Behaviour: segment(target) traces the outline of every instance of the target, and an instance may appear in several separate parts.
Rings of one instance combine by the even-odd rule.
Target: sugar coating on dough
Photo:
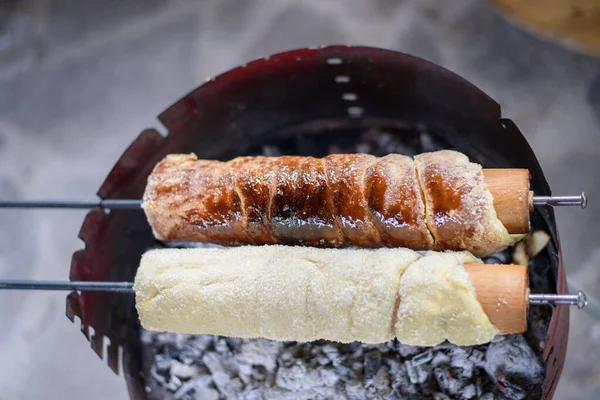
[[[455,151],[443,150],[416,155],[414,159],[419,180],[425,199],[427,224],[435,240],[434,249],[452,249],[465,250],[482,257],[498,252],[514,242],[513,238],[498,218],[494,206],[494,200],[485,183],[481,165],[470,162],[467,156]]]
[[[215,334],[234,337],[306,341],[322,339],[344,342],[380,343],[393,339],[392,320],[395,310],[401,275],[405,268],[420,257],[418,253],[407,249],[325,249],[273,245],[230,248],[152,250],[144,254],[135,279],[136,305],[142,326],[146,329],[194,334]]]
[[[418,250],[431,249],[434,243],[433,238],[427,226],[425,215],[425,204],[413,160],[409,157],[397,154],[388,154],[367,168],[364,179],[366,194],[373,222],[379,233],[382,245],[396,247],[406,247]]]
[[[476,293],[463,264],[481,262],[467,252],[447,252],[443,253],[429,252],[424,257],[413,263],[405,270],[400,281],[399,295],[401,300],[396,314],[395,333],[399,341],[405,344],[421,346],[434,346],[447,340],[457,345],[475,345],[489,342],[499,331],[490,322],[476,297]]]

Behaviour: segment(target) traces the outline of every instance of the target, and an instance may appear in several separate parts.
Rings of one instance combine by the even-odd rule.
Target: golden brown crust
[[[493,199],[485,184],[481,166],[470,162],[464,154],[454,151],[444,150],[430,153],[425,153],[415,156],[415,164],[422,190],[425,198],[427,223],[435,241],[434,249],[443,250],[467,250],[478,256],[489,255],[501,250],[513,242],[506,229],[498,219],[493,204]]]
[[[357,246],[362,247],[400,246],[415,249],[468,250],[479,256],[488,255],[510,244],[510,236],[496,216],[491,195],[486,187],[480,166],[469,162],[466,156],[451,150],[417,155],[414,161],[402,155],[390,155],[380,158],[364,154],[330,155],[322,159],[295,156],[273,157],[240,157],[228,162],[197,160],[195,155],[171,155],[160,161],[149,178],[142,205],[157,238],[166,241],[194,241],[224,244],[300,244],[325,247]]]
[[[197,160],[196,155],[169,155],[157,165],[149,178],[144,198],[143,207],[157,239],[168,241],[196,241],[226,244],[301,244],[326,247],[357,246],[365,247],[398,246],[426,249],[430,247],[432,241],[424,221],[424,204],[419,192],[417,178],[409,158],[395,155],[379,159],[367,154],[333,155],[322,158],[287,156],[274,158],[268,157],[240,157],[228,162]]]
[[[229,162],[237,192],[242,200],[243,206],[243,212],[245,220],[245,227],[248,234],[249,243],[262,244],[274,244],[278,242],[272,231],[270,209],[271,199],[271,195],[277,176],[279,168],[275,158],[265,157],[239,157]]]
[[[200,241],[242,243],[248,243],[249,237],[246,231],[240,197],[235,189],[233,174],[229,165],[216,161],[197,160],[197,156],[193,155],[170,155],[157,164],[148,181],[147,189],[144,194],[143,206],[156,237],[166,241]]]
[[[370,217],[368,201],[365,196],[364,183],[364,176],[367,168],[375,162],[378,158],[365,154],[335,154],[324,157],[323,161],[334,206],[333,213],[337,220],[345,238],[345,244],[363,247],[376,247],[382,243]]]
[[[284,156],[277,159],[278,171],[274,188],[271,195],[271,224],[273,233],[279,243],[288,244],[324,245],[333,246],[339,245],[343,240],[336,224],[335,213],[332,209],[330,199],[332,194],[327,181],[325,169],[321,160],[311,157]]]
[[[395,154],[391,154],[379,159],[376,163],[369,167],[365,177],[366,193],[373,221],[384,245],[393,246],[403,242],[406,247],[417,250],[431,249],[433,245],[433,238],[427,227],[425,216],[425,205],[412,158]]]

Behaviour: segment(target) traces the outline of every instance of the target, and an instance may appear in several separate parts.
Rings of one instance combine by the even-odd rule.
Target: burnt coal
[[[360,352],[351,349],[356,345],[322,342],[308,344],[295,342],[283,343],[260,339],[234,341],[223,347],[224,338],[202,337],[213,339],[201,352],[201,356],[192,362],[178,358],[170,359],[168,348],[178,345],[181,355],[190,347],[197,349],[196,343],[201,336],[190,335],[181,340],[181,335],[173,334],[173,342],[164,341],[171,335],[162,333],[159,340],[149,342],[149,348],[154,349],[152,376],[158,384],[181,399],[195,398],[199,393],[212,393],[216,391],[221,398],[266,398],[271,395],[280,398],[328,398],[332,397],[381,398],[406,398],[406,396],[467,399],[482,398],[489,393],[496,399],[523,399],[543,381],[543,369],[522,335],[510,335],[499,341],[486,346],[456,347],[449,345],[431,348],[421,348],[415,353],[405,358],[383,346]]]
[[[336,398],[359,399],[432,399],[436,400],[459,399],[540,399],[544,370],[541,361],[550,312],[542,307],[533,307],[529,316],[529,331],[524,335],[498,336],[488,345],[459,347],[446,343],[430,348],[403,345],[396,340],[377,345],[348,344],[320,341],[310,343],[278,342],[260,339],[248,340],[201,335],[186,335],[141,331],[147,396],[152,399],[174,398],[178,400],[215,399],[321,399]],[[371,129],[367,131],[350,131],[327,133],[327,135],[303,134],[275,143],[270,143],[253,149],[249,154],[274,156],[291,154],[321,156],[331,153],[348,153],[365,152],[378,156],[394,153],[410,155],[453,147],[438,141],[424,129],[384,130]],[[548,291],[547,256],[542,252],[529,264],[532,292]],[[512,248],[483,260],[489,263],[508,263],[512,258]]]

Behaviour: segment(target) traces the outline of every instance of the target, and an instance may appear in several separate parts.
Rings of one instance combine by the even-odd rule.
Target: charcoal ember
[[[263,399],[268,399],[275,398],[283,400],[325,400],[331,398],[331,396],[327,394],[322,394],[312,390],[308,390],[297,392],[290,392],[279,389],[274,388],[272,389],[266,389]]]
[[[402,400],[403,398],[399,390],[397,389],[393,389],[390,393],[383,397],[384,399],[385,400]]]
[[[170,369],[173,361],[170,359],[161,354],[155,356],[155,359],[154,366],[157,372],[162,375],[168,376],[169,372]]]
[[[286,367],[290,367],[294,362],[294,356],[291,352],[287,351],[286,351],[284,352],[283,352],[279,360],[280,360],[280,366]]]
[[[471,384],[468,385],[459,390],[458,394],[458,398],[462,400],[469,400],[475,398],[476,394],[476,389],[475,385]]]
[[[387,343],[383,343],[379,344],[359,344],[359,348],[361,348],[366,351],[373,350],[375,350],[383,354],[383,353],[387,353],[390,349]]]
[[[190,335],[183,334],[177,333],[163,333],[159,338],[159,342],[165,346],[165,348],[170,348],[179,350],[183,348],[186,344],[190,337]]]
[[[196,335],[198,336],[193,336],[189,342],[189,347],[196,349],[201,352],[204,352],[210,349],[212,344],[213,344],[213,337],[208,335]]]
[[[212,388],[204,388],[197,391],[196,390],[196,395],[193,400],[218,400],[220,399],[219,392],[216,390]]]
[[[417,372],[415,368],[414,368],[409,360],[405,361],[405,366],[409,379],[412,384],[416,384],[419,383],[419,377]]]
[[[386,343],[386,345],[389,349],[393,351],[398,352],[399,349],[401,345],[397,338]]]
[[[415,355],[411,360],[411,362],[413,366],[417,366],[422,364],[429,363],[433,358],[433,351],[430,349],[426,351],[426,352]]]
[[[386,366],[382,366],[372,380],[366,383],[367,392],[373,396],[385,396],[391,393],[392,391],[390,384],[389,370]]]
[[[420,351],[419,347],[401,344],[400,343],[397,351],[402,356],[400,357],[406,358],[412,356]]]
[[[325,366],[331,363],[331,361],[324,355],[317,355],[315,359],[316,363],[322,366]]]
[[[392,377],[396,376],[400,374],[404,368],[404,366],[399,360],[395,359],[390,359],[386,360],[386,362],[387,367],[388,366],[390,373]]]
[[[221,353],[227,355],[231,354],[231,352],[227,343],[225,339],[222,338],[215,341],[215,351],[219,353]]]
[[[200,361],[204,353],[200,350],[191,346],[188,346],[182,349],[178,358],[185,364],[190,365]]]
[[[503,394],[506,399],[511,400],[521,400],[526,397],[527,393],[524,389],[507,381],[503,381],[503,377],[499,376],[498,379],[498,385],[499,391]]]
[[[256,368],[252,368],[251,374],[249,375],[253,378],[252,379],[259,382],[265,380],[267,376],[267,371],[263,368],[258,367]]]
[[[212,372],[213,381],[218,391],[228,399],[237,399],[240,387],[236,386],[229,375],[225,372]]]
[[[239,377],[235,377],[231,379],[229,383],[230,387],[237,393],[237,392],[241,392],[245,385]]]
[[[267,371],[271,372],[275,370],[277,363],[277,355],[282,351],[282,343],[273,341],[261,340],[249,340],[242,343],[240,347],[240,352],[234,357],[240,362],[247,363],[252,365],[263,366]],[[289,352],[283,355],[282,354],[282,359],[293,360],[293,355]]]
[[[471,353],[471,354],[468,358],[474,365],[478,366],[482,366],[484,361],[485,355],[486,354],[482,351],[477,349],[474,349]]]
[[[366,346],[358,342],[351,342],[347,347],[347,351],[351,353],[352,353],[352,357],[355,359],[362,358],[363,354],[367,348]]]
[[[322,386],[327,387],[332,387],[337,384],[339,378],[335,372],[335,371],[329,368],[325,368],[317,371],[319,377],[319,381],[322,382]]]
[[[242,346],[244,342],[244,340],[240,338],[225,338],[225,340],[231,350],[234,350]]]
[[[400,364],[401,363],[395,364],[390,363],[390,369],[392,380],[392,388],[398,389],[403,396],[414,395],[419,394],[419,389],[416,385],[412,383],[407,371],[407,369],[404,363]]]
[[[364,378],[368,380],[373,378],[377,373],[381,365],[381,353],[375,350],[365,353],[364,360]]]
[[[157,382],[162,385],[166,385],[167,383],[167,378],[169,377],[168,370],[169,369],[166,370],[167,374],[159,373],[159,372],[155,363],[151,368],[150,370],[151,374],[151,377]]]
[[[165,388],[170,391],[173,392],[177,391],[182,385],[182,381],[176,376],[171,375],[169,382],[165,385]]]
[[[171,367],[171,374],[172,374],[183,380],[189,379],[198,373],[198,368],[195,366],[188,365],[177,361],[173,361]]]
[[[224,371],[223,361],[220,356],[216,353],[212,352],[208,352],[203,356],[202,361],[211,372],[212,373],[219,373]]]
[[[164,332],[162,333],[153,333],[153,343],[158,347],[162,347],[167,344],[175,343],[175,339],[177,334]]]
[[[305,363],[298,360],[291,368],[279,368],[276,375],[276,384],[280,387],[295,392],[321,387],[330,387],[337,383],[338,378],[334,371],[325,368],[308,370]]]
[[[467,354],[458,355],[454,354],[452,358],[450,364],[455,372],[455,376],[461,379],[470,379],[473,375],[474,363],[469,359]]]
[[[447,395],[443,393],[438,392],[433,394],[433,399],[436,400],[452,400]]]
[[[475,386],[476,390],[476,394],[479,398],[480,397],[483,395],[484,391],[484,387],[485,385],[483,377],[478,377],[476,380]]]
[[[494,400],[496,397],[493,393],[487,392],[479,397],[479,400]]]
[[[333,365],[336,365],[340,363],[341,357],[339,352],[337,348],[331,344],[327,344],[321,348],[321,350],[325,355],[329,361],[331,361]]]
[[[423,384],[427,383],[431,376],[432,368],[430,367],[426,364],[422,364],[422,365],[416,367],[417,372],[418,380],[419,383]]]
[[[345,390],[345,394],[347,399],[352,400],[362,400],[366,398],[366,391],[364,386],[358,381],[346,385]]]
[[[197,394],[209,388],[209,386],[212,382],[212,377],[205,375],[201,375],[182,384],[180,388],[174,393],[174,399],[179,400],[187,398],[185,397],[190,397],[192,398],[197,397]],[[218,391],[217,394],[218,397]]]
[[[440,389],[446,394],[455,396],[461,388],[462,384],[459,380],[454,378],[451,373],[449,369],[444,367],[440,367],[433,370],[434,375],[437,383]]]
[[[461,346],[463,347],[455,346],[451,346],[449,350],[449,354],[452,358],[453,359],[459,359],[468,358],[470,355],[473,349],[471,346]]]
[[[434,368],[442,365],[446,365],[450,363],[451,358],[447,354],[442,351],[438,351],[435,355],[431,361],[430,365]]]
[[[522,335],[507,335],[503,341],[489,344],[486,353],[485,370],[494,382],[498,383],[501,391],[507,398],[526,398],[524,393],[531,392],[543,382],[543,368],[532,350],[527,343]],[[518,393],[524,392],[523,397],[521,397]]]
[[[527,341],[530,346],[540,352],[543,352],[546,344],[546,332],[548,328],[547,320],[551,317],[550,310],[545,307],[532,307],[529,309],[528,320],[528,329],[526,336]]]
[[[353,369],[343,365],[337,365],[334,367],[335,372],[341,381],[346,382],[350,382],[356,379],[357,377]]]
[[[247,386],[242,396],[241,397],[245,400],[261,400],[265,397],[263,397],[263,392],[260,387],[252,385],[251,386]],[[197,400],[201,400],[200,398]]]
[[[181,352],[181,348],[171,344],[165,346],[164,351],[170,358],[175,359],[175,358],[179,358]]]

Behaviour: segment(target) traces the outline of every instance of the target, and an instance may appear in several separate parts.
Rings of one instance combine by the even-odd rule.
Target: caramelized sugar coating
[[[170,155],[158,163],[149,178],[143,201],[143,207],[157,239],[167,241],[190,242],[206,242],[229,245],[298,244],[322,247],[405,247],[417,250],[467,250],[478,256],[490,255],[512,243],[512,239],[496,215],[493,198],[486,186],[481,166],[470,162],[465,155],[451,150],[417,155],[414,162],[410,157],[394,154],[379,158],[365,154],[336,154],[321,158],[292,156],[272,157],[240,157],[227,162],[200,160],[194,155]]]

